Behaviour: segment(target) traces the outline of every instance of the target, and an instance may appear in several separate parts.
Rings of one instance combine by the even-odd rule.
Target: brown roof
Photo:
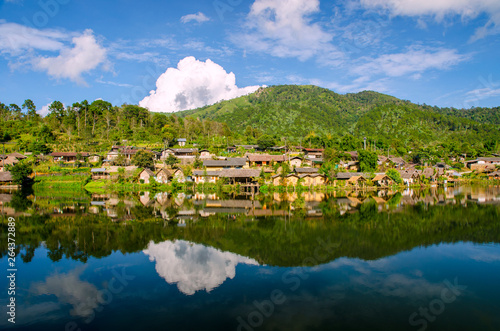
[[[235,178],[242,178],[259,177],[260,173],[260,170],[256,169],[226,169],[221,171],[220,172],[220,177]]]
[[[318,168],[295,168],[295,172],[298,173],[316,173],[318,172]]]
[[[348,179],[349,182],[366,181],[366,179],[362,176],[354,176]]]
[[[390,176],[389,178],[388,176],[384,174],[381,174],[377,175],[371,180],[375,182],[376,181],[378,181],[386,179],[390,180]]]
[[[166,169],[162,168],[156,172],[156,176],[158,176],[159,173],[163,171],[168,177],[172,176],[172,174]]]
[[[8,154],[8,156],[14,157],[18,159],[26,159],[27,157],[25,155],[15,152]]]
[[[140,173],[145,172],[150,176],[155,176],[155,173],[149,169],[147,168],[145,169]]]
[[[252,154],[248,155],[248,160],[251,162],[269,162],[273,161],[278,162],[283,162],[285,158],[283,155],[276,155],[258,154]]]
[[[10,172],[6,171],[2,172],[0,172],[0,182],[11,182],[12,180],[12,176]]]
[[[7,165],[13,165],[19,162],[20,161],[16,158],[11,156],[6,156],[8,157],[0,161],[0,165],[2,166]]]

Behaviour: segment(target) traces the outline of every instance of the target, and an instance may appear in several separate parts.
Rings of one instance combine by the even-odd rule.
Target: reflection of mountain
[[[149,256],[151,261],[156,261],[156,272],[170,284],[177,284],[178,289],[185,294],[191,295],[200,290],[205,290],[209,292],[213,289],[219,286],[228,278],[234,278],[236,265],[240,263],[258,265],[257,261],[228,252],[223,252],[214,248],[192,243],[182,240],[168,241],[157,244],[150,242],[144,253]]]

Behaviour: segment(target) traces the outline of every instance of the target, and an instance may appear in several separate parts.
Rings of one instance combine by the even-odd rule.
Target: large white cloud
[[[200,290],[205,290],[208,292],[219,286],[228,278],[234,278],[236,265],[240,263],[254,265],[258,265],[257,261],[229,252],[223,252],[214,248],[188,242],[182,240],[168,241],[157,244],[150,242],[144,253],[149,256],[151,261],[156,261],[156,270],[160,276],[166,280],[169,284],[177,284],[178,289],[183,293],[187,295],[191,295]]]
[[[0,20],[0,52],[12,55],[17,55],[28,50],[34,49],[48,51],[55,51],[59,50],[64,46],[63,41],[67,38],[67,34],[60,31],[48,29],[40,30],[15,23],[10,23]]]
[[[389,11],[392,15],[411,16],[433,16],[436,20],[441,21],[445,16],[454,15],[460,15],[464,20],[475,18],[484,12],[490,17],[486,25],[476,30],[473,40],[485,37],[486,35],[500,32],[500,1],[496,0],[422,0],[415,1],[401,0],[361,0],[361,4],[369,8],[382,8]]]
[[[145,97],[139,104],[140,106],[156,112],[172,112],[196,108],[215,103],[222,100],[227,100],[251,93],[257,90],[260,86],[251,86],[243,88],[238,88],[235,83],[235,76],[232,72],[228,74],[223,67],[209,60],[205,62],[197,60],[193,57],[186,57],[178,63],[177,68],[168,68],[166,72],[159,77],[156,83],[156,90],[150,92],[150,96]]]
[[[301,60],[305,60],[315,55],[321,54],[336,58],[341,54],[331,45],[332,35],[324,30],[318,23],[312,23],[310,16],[320,12],[319,0],[257,0],[252,5],[246,24],[247,32],[233,36],[233,41],[238,45],[252,50],[265,52],[278,57],[296,57]]]
[[[38,69],[47,71],[48,74],[56,78],[67,78],[79,84],[86,84],[81,75],[95,68],[106,61],[106,49],[101,46],[97,41],[91,30],[86,30],[82,35],[72,38],[73,48],[63,48],[57,57],[40,57],[34,60],[34,66]]]

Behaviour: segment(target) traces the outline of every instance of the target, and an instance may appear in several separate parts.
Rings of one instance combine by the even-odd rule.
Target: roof
[[[242,178],[259,177],[260,173],[260,170],[256,169],[226,169],[221,171],[220,172],[220,177],[233,178]]]
[[[256,149],[260,146],[256,145],[236,145],[233,147],[243,147],[245,149]]]
[[[0,182],[11,182],[12,180],[12,176],[10,172],[6,171],[2,172],[0,172]]]
[[[321,174],[317,173],[310,174],[312,173],[305,173],[307,174],[302,174],[298,177],[302,178],[309,177],[313,178],[318,177],[327,177]]]
[[[1,166],[6,165],[13,165],[19,162],[20,161],[16,158],[11,156],[7,156],[6,158],[0,161],[0,164]]]
[[[491,162],[500,162],[500,157],[478,157],[478,160],[486,161]]]
[[[204,160],[203,162],[203,166],[208,167],[236,167],[241,166],[241,167],[246,165],[246,158],[228,158],[225,160]]]
[[[198,170],[194,170],[193,173],[194,176],[219,176],[221,172],[222,171],[210,171]]]
[[[422,175],[426,177],[430,177],[434,176],[434,169],[430,168],[425,168],[422,173]]]
[[[307,148],[303,148],[304,151],[309,152],[322,152],[325,150],[323,149]]]
[[[180,138],[176,140],[179,142],[185,142],[188,140],[185,138]]]
[[[279,162],[283,162],[285,159],[286,158],[282,155],[277,155],[257,154],[251,154],[249,155],[248,156],[248,160],[251,162],[268,162],[272,161]]]
[[[487,176],[494,177],[500,177],[500,171],[496,171],[491,173]]]
[[[379,174],[375,176],[372,180],[373,181],[377,181],[381,180],[388,179],[390,180],[391,178],[384,174]]]
[[[298,173],[316,173],[318,172],[318,168],[295,168],[295,172]]]
[[[28,158],[25,155],[15,152],[8,154],[8,156],[14,157],[18,159],[23,159]]]
[[[144,171],[145,172],[150,176],[155,176],[155,173],[149,169],[148,168],[144,169],[142,172],[141,170],[141,175]]]
[[[336,178],[339,179],[348,179],[354,176],[366,176],[368,175],[364,173],[354,172],[338,172]]]
[[[159,173],[163,171],[167,176],[171,176],[172,174],[166,169],[162,168],[156,172],[157,177]]]
[[[388,159],[390,160],[390,161],[397,164],[403,164],[406,162],[402,159],[404,158],[398,157],[392,157]]]
[[[347,180],[350,182],[356,182],[360,180],[362,181],[366,181],[366,180],[363,176],[359,175],[357,176],[353,176]]]
[[[196,153],[198,152],[198,148],[169,148],[175,153],[179,153],[177,154],[184,153]]]
[[[92,168],[91,171],[93,173],[95,173],[106,172],[106,168]]]
[[[75,156],[75,158],[78,154],[82,156],[83,157],[88,157],[90,153],[86,152],[53,152],[49,155],[55,157],[70,157]]]

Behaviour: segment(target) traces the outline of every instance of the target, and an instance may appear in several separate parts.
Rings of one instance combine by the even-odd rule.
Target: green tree
[[[165,159],[164,163],[172,168],[177,164],[180,163],[180,160],[172,154],[168,154],[170,155]]]
[[[267,134],[264,134],[258,138],[257,143],[261,149],[266,149],[275,145],[275,142],[274,138]]]
[[[31,167],[28,163],[24,162],[20,162],[13,166],[9,166],[9,170],[12,176],[13,181],[15,184],[22,185],[26,184],[29,178],[28,176],[33,172],[32,168]]]
[[[375,152],[371,152],[367,150],[363,150],[359,151],[359,161],[360,167],[362,172],[368,172],[375,171],[377,167],[378,156]]]
[[[38,117],[38,115],[36,112],[36,107],[34,103],[31,99],[26,99],[23,104],[22,107],[22,108],[27,110],[27,115],[30,120],[34,119]]]
[[[154,168],[153,153],[149,151],[144,150],[140,150],[136,152],[136,153],[132,158],[131,163],[134,165],[141,168],[150,168],[150,169]]]
[[[403,181],[400,174],[397,170],[393,169],[389,169],[388,171],[387,169],[386,175],[390,178],[396,183],[398,184],[402,184],[403,182]]]

